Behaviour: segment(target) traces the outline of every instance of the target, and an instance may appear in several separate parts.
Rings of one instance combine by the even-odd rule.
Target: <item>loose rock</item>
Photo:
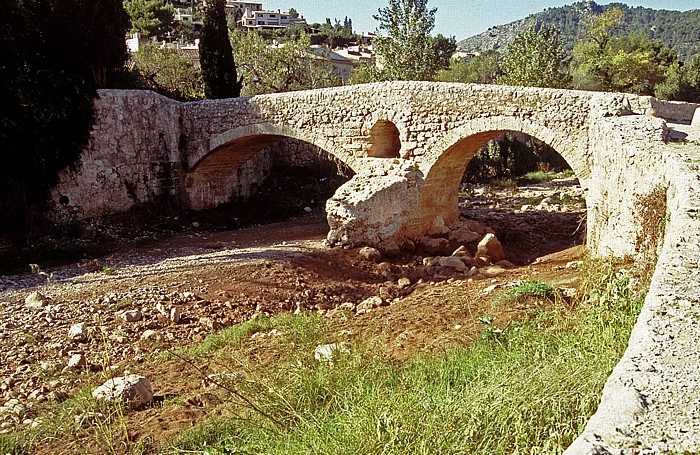
[[[124,402],[133,408],[137,408],[152,401],[153,397],[152,387],[150,382],[146,377],[134,374],[125,376],[114,378],[107,381],[102,385],[93,391],[92,396],[96,399],[111,402]]]

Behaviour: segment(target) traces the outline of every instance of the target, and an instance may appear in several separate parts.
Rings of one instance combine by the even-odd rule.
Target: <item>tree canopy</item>
[[[503,74],[497,80],[499,84],[560,88],[565,88],[570,84],[565,63],[567,59],[558,31],[553,27],[544,24],[538,29],[533,27],[518,34],[510,44],[503,60],[501,67]]]
[[[579,89],[605,91],[616,91],[650,95],[654,93],[655,87],[663,82],[671,67],[679,61],[676,52],[666,47],[659,41],[654,41],[642,34],[634,33],[617,38],[613,36],[621,25],[622,11],[618,8],[612,8],[590,21],[586,39],[579,41],[574,48],[571,69],[574,87]]]
[[[124,4],[131,20],[131,33],[137,32],[143,37],[160,37],[174,30],[175,25],[174,16],[174,9],[171,3],[164,0],[129,0]]]
[[[428,9],[427,0],[389,0],[388,7],[378,9],[378,14],[373,17],[379,22],[379,29],[387,34],[374,39],[374,49],[380,60],[383,78],[389,80],[431,80],[439,68],[435,53],[434,43],[429,34],[434,28],[436,8]]]
[[[296,37],[290,37],[285,43],[274,45],[256,32],[233,30],[231,34],[231,41],[236,60],[240,66],[243,82],[243,95],[250,95],[320,88],[341,85],[341,81],[335,73],[330,62],[312,54],[308,35],[302,32]]]
[[[3,34],[0,43],[3,54],[0,66],[0,98],[0,154],[4,163],[0,168],[0,227],[26,229],[38,220],[38,215],[45,206],[48,191],[58,180],[59,171],[75,163],[88,139],[93,113],[92,98],[97,95],[94,89],[107,83],[107,70],[120,66],[126,57],[124,38],[129,21],[120,0],[21,0],[8,3],[0,19]]]

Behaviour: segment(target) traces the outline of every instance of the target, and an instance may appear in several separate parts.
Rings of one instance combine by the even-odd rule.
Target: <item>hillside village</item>
[[[229,23],[242,30],[274,32],[283,30],[287,28],[295,28],[308,31],[312,35],[319,35],[319,28],[310,27],[304,17],[294,10],[283,12],[279,10],[275,11],[265,10],[263,2],[227,1],[225,5],[227,17],[231,18]],[[343,82],[347,82],[354,67],[360,62],[374,62],[372,40],[376,35],[370,32],[364,32],[353,42],[347,42],[343,46],[331,48],[328,44],[313,44],[310,49],[311,55],[315,58],[329,63]],[[169,36],[164,36],[161,46],[173,49],[193,63],[199,65],[198,49],[199,39],[190,40],[183,36],[177,37],[170,32]],[[203,25],[201,18],[194,14],[191,7],[183,4],[178,4],[174,8],[173,18],[177,22],[189,27],[196,32],[200,30]],[[151,42],[158,37],[144,38],[138,33],[134,33],[132,37],[127,40],[127,48],[131,54],[135,54],[141,45]]]

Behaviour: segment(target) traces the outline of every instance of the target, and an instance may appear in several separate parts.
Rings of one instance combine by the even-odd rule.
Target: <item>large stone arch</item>
[[[248,165],[253,157],[267,147],[283,139],[292,138],[312,145],[328,153],[331,158],[336,159],[354,171],[357,164],[352,156],[336,146],[329,140],[316,134],[292,127],[270,123],[259,123],[231,129],[215,136],[209,142],[209,148],[207,152],[188,157],[189,169],[185,177],[184,205],[196,210],[211,208],[230,201],[234,189],[242,189],[246,184],[240,182],[253,182],[267,175],[262,171]]]
[[[440,215],[447,224],[459,217],[458,201],[460,181],[470,160],[483,145],[505,132],[512,131],[524,133],[543,141],[555,149],[570,165],[585,188],[585,181],[590,174],[590,166],[587,148],[587,139],[573,138],[532,122],[513,117],[489,117],[475,120],[450,132],[435,145],[425,156],[421,166],[425,176],[424,185],[421,195],[419,212],[421,216],[418,228],[421,233],[429,229],[435,218]]]

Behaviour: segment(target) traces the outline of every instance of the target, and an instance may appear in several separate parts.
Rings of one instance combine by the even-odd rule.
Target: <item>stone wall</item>
[[[107,91],[101,90],[95,105],[96,121],[92,130],[90,143],[83,153],[76,170],[61,172],[60,182],[51,192],[51,202],[55,208],[49,215],[56,223],[63,224],[78,219],[101,216],[127,210],[138,204],[150,202],[162,198],[178,200],[184,171],[181,160],[180,139],[181,104],[177,102],[151,92],[139,91]]]
[[[665,229],[661,251],[643,308],[630,338],[627,350],[606,383],[598,410],[590,420],[584,432],[567,450],[565,454],[700,453],[700,352],[697,347],[700,336],[700,162],[700,130],[686,129],[686,143],[664,143],[665,124],[657,118],[636,117],[601,119],[591,131],[597,148],[589,198],[593,243],[599,254],[635,255],[642,261],[654,257],[638,249],[640,235]],[[661,222],[643,217],[645,196],[661,189],[668,212]]]

